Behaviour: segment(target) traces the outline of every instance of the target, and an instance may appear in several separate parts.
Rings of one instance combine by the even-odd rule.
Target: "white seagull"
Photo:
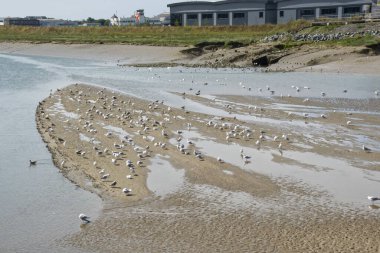
[[[82,213],[80,215],[79,213],[79,217],[78,215],[79,219],[81,219],[83,222],[88,223],[91,221],[89,219],[90,217]]]
[[[132,191],[132,189],[124,188],[123,187],[122,192],[125,193],[127,195],[129,195]]]
[[[368,200],[370,200],[373,205],[374,203],[374,201],[379,201],[380,199],[380,197],[368,196]]]
[[[371,152],[371,149],[367,147],[364,145],[363,144],[362,149],[367,152]]]

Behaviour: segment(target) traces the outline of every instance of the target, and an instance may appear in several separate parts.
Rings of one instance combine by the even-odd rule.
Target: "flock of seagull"
[[[161,108],[163,111],[164,121],[153,120],[141,111],[133,109],[135,104],[131,101],[122,101],[113,95],[111,98],[106,95],[104,88],[97,93],[98,98],[86,112],[86,118],[83,127],[87,132],[96,135],[98,131],[94,126],[93,120],[96,116],[101,117],[105,120],[112,118],[125,122],[131,127],[140,128],[137,132],[144,140],[152,142],[157,148],[167,149],[166,142],[170,135],[165,128],[165,121],[169,121],[171,108],[167,107],[163,109],[163,101],[157,101],[149,103],[147,111],[154,112]],[[126,175],[126,179],[132,179],[136,175],[136,168],[143,165],[143,159],[150,156],[151,151],[149,145],[144,148],[137,146],[131,136],[126,135],[121,138],[121,143],[114,143],[114,149],[117,151],[112,151],[107,148],[102,148],[95,144],[95,137],[90,140],[93,145],[93,149],[98,157],[104,157],[112,155],[111,163],[116,166],[120,160],[125,160],[126,167],[130,170],[130,174]],[[249,139],[252,137],[252,131],[248,128],[237,125],[209,121],[205,124],[209,127],[218,128],[222,130],[226,130],[226,142],[238,136]],[[193,141],[187,140],[187,148],[182,142],[182,130],[177,130],[177,149],[183,154],[190,155],[189,147],[194,146]],[[76,91],[70,90],[70,95],[80,103],[92,104],[86,98],[85,94],[82,90]],[[124,150],[128,145],[132,146],[139,160],[134,164],[130,159],[126,160]],[[93,161],[93,165],[99,169],[100,179],[104,181],[110,179],[111,175],[97,165],[97,161]],[[156,137],[148,136],[148,132],[161,130],[161,136],[160,141],[156,141]],[[255,143],[259,149],[261,142],[266,139],[265,131],[261,131],[259,138]],[[273,141],[289,141],[288,135],[284,134],[280,136],[273,137]],[[251,156],[245,154],[243,148],[240,155],[246,164],[250,162]],[[193,151],[194,156],[200,160],[204,159],[202,153],[194,148]],[[120,190],[127,196],[131,195],[132,189],[125,187]],[[80,214],[79,218],[86,223],[90,222],[89,217],[84,214]],[[86,156],[86,151],[80,149],[74,151],[79,156]],[[115,134],[111,130],[103,134],[108,138],[113,138]],[[368,196],[368,199],[373,203],[380,200],[380,197]],[[277,147],[281,154],[283,149],[282,142],[279,142]],[[108,185],[115,188],[119,182],[113,181]],[[362,149],[367,152],[371,152],[371,149],[363,145]],[[217,157],[217,162],[224,163],[222,157]],[[30,165],[36,165],[37,161],[30,160]],[[65,139],[59,138],[60,143],[66,144]],[[300,88],[292,85],[292,88],[299,92]],[[191,123],[187,123],[188,131],[192,127]],[[267,86],[267,90],[274,94],[276,93]],[[133,111],[122,110],[128,106]],[[194,95],[201,95],[199,89]],[[375,95],[379,95],[380,91],[375,91]],[[326,92],[322,92],[321,96],[326,96]],[[347,120],[347,126],[353,123]],[[137,113],[137,120],[132,119]],[[111,112],[116,109],[118,114]],[[62,167],[66,161],[62,161]],[[322,119],[327,116],[321,115]],[[347,89],[342,92],[347,93]],[[309,89],[307,86],[303,89]],[[260,93],[263,90],[259,89]]]

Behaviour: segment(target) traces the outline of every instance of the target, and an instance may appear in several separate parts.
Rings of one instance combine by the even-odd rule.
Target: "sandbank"
[[[258,160],[240,157],[240,150],[235,153],[236,145],[244,147],[241,154],[253,147],[257,152],[269,153],[280,170],[288,166],[300,166],[306,170],[318,170],[305,162],[281,154],[307,150],[325,158],[333,153],[337,160],[345,159],[368,170],[379,170],[375,165],[380,161],[378,150],[367,154],[359,147],[341,148],[339,142],[314,143],[306,139],[299,124],[319,123],[327,127],[334,125],[341,137],[353,130],[363,133],[367,131],[358,126],[341,126],[348,116],[342,112],[334,101],[309,100],[309,106],[323,105],[338,110],[328,115],[326,119],[317,117],[305,119],[302,115],[293,114],[291,118],[281,109],[271,108],[267,99],[235,96],[220,96],[213,100],[190,94],[185,94],[184,98],[231,112],[231,117],[220,117],[169,107],[162,101],[146,101],[110,90],[81,84],[76,84],[55,92],[39,104],[36,113],[37,127],[52,154],[54,162],[64,175],[80,186],[102,196],[106,204],[102,217],[88,226],[84,226],[81,232],[62,240],[62,244],[90,250],[99,250],[109,252],[377,252],[379,248],[378,217],[375,212],[357,210],[350,207],[335,206],[326,194],[296,183],[282,181],[245,169],[250,166],[261,166]],[[177,171],[184,171],[182,186],[168,195],[159,196],[148,187],[149,174],[160,164]],[[224,155],[230,153],[240,161],[240,165],[219,161],[210,151],[202,150],[202,157],[194,155],[194,151],[199,151],[201,143],[210,141],[226,145]],[[379,125],[378,117],[364,113],[356,113],[355,117],[366,121],[371,125]],[[258,120],[252,123],[238,118],[235,114],[261,118],[270,118],[272,123]],[[306,103],[296,98],[281,98],[282,103],[297,104]],[[125,163],[129,159],[136,167],[132,180],[125,177],[132,172]],[[375,99],[363,104],[363,108],[377,108],[379,101]],[[169,172],[162,170],[163,184],[171,185]],[[120,191],[125,187],[132,188],[132,193],[127,196]],[[109,178],[101,180],[101,169],[110,174]],[[112,152],[123,152],[114,163]],[[289,131],[290,140],[282,139],[281,134]],[[260,147],[254,144],[264,134]],[[184,147],[176,147],[180,137]],[[380,136],[372,132],[372,137],[379,141]],[[117,181],[117,187],[109,186],[112,181]],[[231,132],[230,138],[226,140],[226,132]],[[188,142],[185,136],[194,136]],[[280,140],[273,140],[273,136],[279,136]],[[277,149],[281,141],[283,150]],[[154,164],[156,157],[162,160]],[[143,162],[141,166],[137,166],[138,160]],[[275,125],[276,119],[283,123]],[[364,165],[363,160],[370,161]],[[371,206],[374,210],[379,206]]]

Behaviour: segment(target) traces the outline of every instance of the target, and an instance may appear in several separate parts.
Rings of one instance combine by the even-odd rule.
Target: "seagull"
[[[84,222],[87,223],[91,222],[90,221],[88,216],[82,213],[80,215],[79,213],[79,217],[78,215],[79,219],[80,219]]]
[[[113,181],[110,185],[111,187],[115,187],[117,183],[117,181]]]
[[[101,176],[102,181],[103,180],[107,179],[110,175],[111,174],[105,174]]]
[[[217,157],[217,161],[221,163],[225,162],[219,157]]]
[[[364,145],[363,144],[362,149],[367,152],[371,152],[371,149],[367,147]]]
[[[30,164],[30,166],[34,165],[38,164],[37,163],[36,159],[35,161],[29,160]]]
[[[369,199],[372,203],[373,205],[374,203],[374,201],[379,201],[380,199],[380,197],[368,196],[367,199],[368,197],[368,201]]]
[[[127,195],[129,195],[132,191],[132,189],[124,188],[123,187],[122,192],[125,193]]]

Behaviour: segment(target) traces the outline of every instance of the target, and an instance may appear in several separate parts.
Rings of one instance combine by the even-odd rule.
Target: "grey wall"
[[[210,18],[202,18],[201,25],[204,26],[213,26],[213,18],[209,19]]]
[[[283,10],[284,12],[284,16],[282,17],[280,17],[280,11],[277,11],[277,20],[278,24],[281,24],[289,22],[297,19],[297,11],[295,10]]]
[[[287,1],[282,1],[278,2],[278,9],[288,9],[286,8],[293,9],[310,8],[323,7],[336,6],[353,5],[357,5],[370,4],[372,0],[307,0],[309,1],[301,0],[285,0]]]
[[[179,5],[175,5],[170,7],[170,11],[173,13],[178,13],[201,12],[211,12],[234,11],[241,11],[265,9],[265,1],[261,2],[242,1],[242,2],[229,3],[229,2],[202,3],[202,2],[197,3],[197,2],[186,4],[186,3]]]
[[[261,11],[251,11],[253,12],[248,12],[248,25],[258,25],[265,24],[265,13],[266,12],[262,11],[264,16],[262,17],[264,18],[259,18],[259,12]]]
[[[229,25],[229,19],[228,18],[226,19],[217,19],[217,25],[221,25],[225,26]]]

